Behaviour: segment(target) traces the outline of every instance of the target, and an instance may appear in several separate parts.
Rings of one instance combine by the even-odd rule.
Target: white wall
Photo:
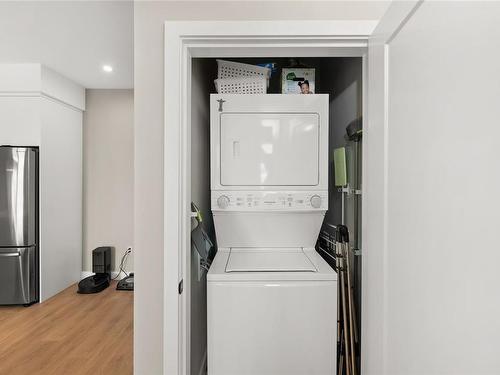
[[[164,117],[163,89],[164,45],[163,25],[166,20],[176,20],[198,19],[202,20],[285,19],[379,19],[387,8],[388,2],[321,2],[304,1],[220,2],[205,1],[195,2],[182,2],[135,2],[134,23],[135,153],[135,250],[137,255],[135,259],[136,288],[134,308],[135,324],[134,347],[134,368],[137,375],[161,374],[163,364],[163,338],[162,334],[163,320],[163,193],[163,134]]]
[[[82,112],[49,99],[41,98],[42,113],[41,142],[39,154],[40,160],[40,245],[41,299],[45,300],[78,281],[81,269],[82,237]]]
[[[83,182],[83,200],[84,204],[83,219],[83,271],[88,272],[92,271],[92,250],[100,246],[114,246],[114,270],[118,271],[120,261],[123,254],[129,246],[133,246],[133,204],[134,172],[133,115],[133,90],[110,90],[100,89],[92,90],[86,89],[86,109],[83,120],[83,155],[84,159]],[[133,253],[128,258],[126,270],[133,271]]]
[[[40,146],[41,133],[41,102],[39,96],[25,97],[0,96],[0,145],[21,145]]]
[[[498,165],[500,158],[500,109],[498,102],[500,95],[500,51],[500,3],[424,2],[391,42],[389,48],[388,178],[387,237],[385,284],[385,374],[500,374],[500,359],[498,345],[500,334],[500,302],[498,288],[500,284],[498,240],[500,175]]]

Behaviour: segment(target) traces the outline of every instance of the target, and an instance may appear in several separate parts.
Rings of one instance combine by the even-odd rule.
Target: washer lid
[[[316,268],[309,258],[301,248],[258,249],[238,248],[232,248],[229,255],[225,270],[226,273],[235,272],[317,272]]]

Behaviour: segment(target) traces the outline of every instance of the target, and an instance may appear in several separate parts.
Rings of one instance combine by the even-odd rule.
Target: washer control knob
[[[217,204],[219,208],[223,209],[227,208],[230,202],[230,200],[227,196],[223,195],[221,195],[217,200]]]
[[[322,203],[321,197],[317,195],[313,195],[310,200],[312,208],[320,208],[321,206],[321,201]]]

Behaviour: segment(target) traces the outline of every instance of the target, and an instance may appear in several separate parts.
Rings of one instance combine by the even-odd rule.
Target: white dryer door
[[[319,184],[319,115],[315,113],[222,113],[220,120],[221,185],[230,186],[315,186]]]

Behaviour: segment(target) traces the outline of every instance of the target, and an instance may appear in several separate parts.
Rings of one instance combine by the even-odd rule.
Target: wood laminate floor
[[[76,285],[70,287],[43,303],[27,307],[12,307],[0,306],[0,375],[83,375],[114,374],[125,375],[133,373],[133,292],[115,290],[116,283],[114,283],[101,293],[82,295],[76,293]]]

